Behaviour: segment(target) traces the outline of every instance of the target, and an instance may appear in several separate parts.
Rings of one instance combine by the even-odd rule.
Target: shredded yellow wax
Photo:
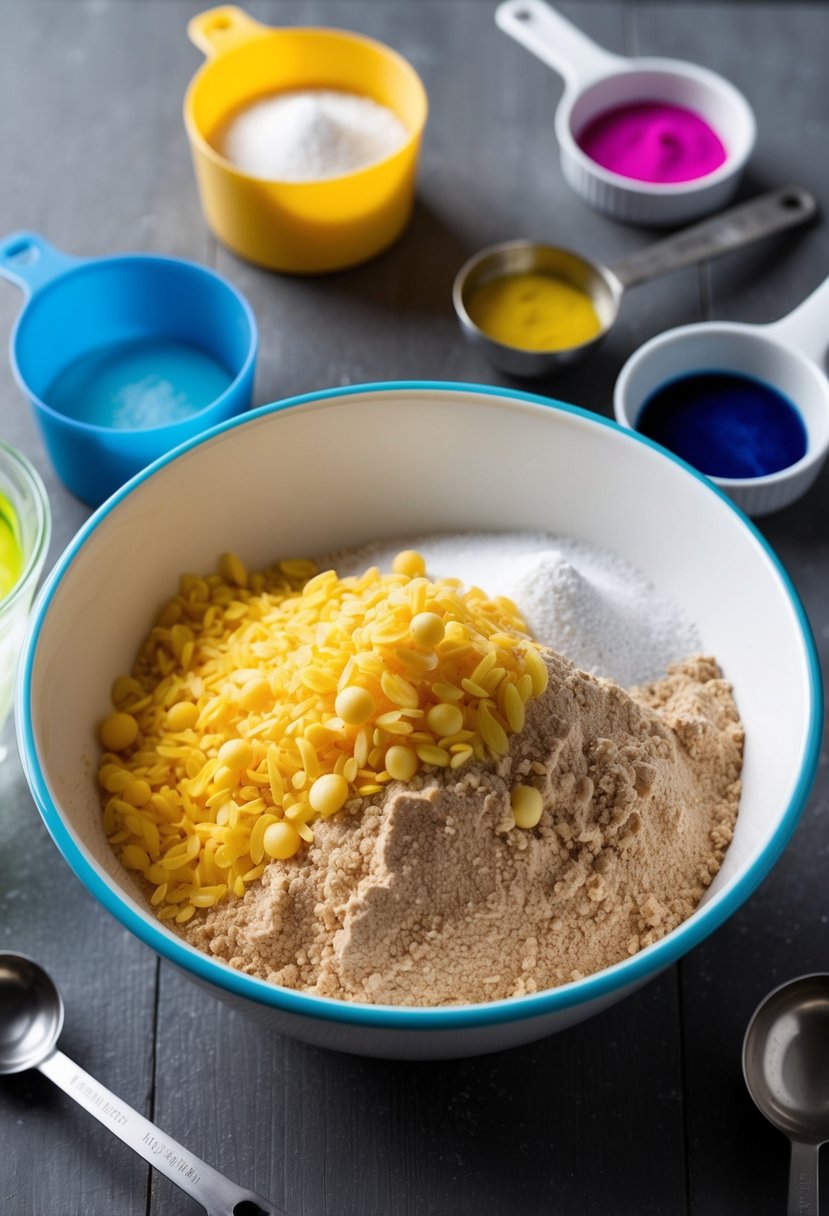
[[[429,581],[421,555],[408,551],[396,558],[392,574],[373,568],[358,577],[341,578],[302,559],[283,561],[267,571],[250,575],[236,554],[222,556],[217,575],[181,577],[179,593],[164,607],[142,647],[131,675],[117,678],[112,691],[114,710],[98,727],[104,751],[98,776],[105,793],[104,830],[125,866],[141,873],[154,887],[151,899],[160,917],[181,923],[260,878],[270,858],[288,860],[314,839],[312,822],[335,814],[351,799],[379,794],[390,780],[409,781],[422,767],[460,768],[471,760],[497,759],[508,751],[508,735],[523,729],[526,702],[546,688],[547,670],[514,603],[448,579]],[[529,821],[535,812],[524,796],[515,817]]]
[[[503,344],[526,350],[543,351],[565,350],[581,344],[597,336],[602,327],[590,296],[562,279],[545,273],[521,273],[496,277],[484,283],[472,292],[466,306],[470,318],[489,337]]]

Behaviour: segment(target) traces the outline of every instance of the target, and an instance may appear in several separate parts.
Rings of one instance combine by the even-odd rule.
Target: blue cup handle
[[[85,260],[60,251],[38,234],[26,231],[17,231],[0,239],[0,277],[6,278],[22,289],[28,298],[67,270]]]

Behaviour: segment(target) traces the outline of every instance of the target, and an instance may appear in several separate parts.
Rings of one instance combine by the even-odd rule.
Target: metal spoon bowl
[[[453,290],[454,307],[464,334],[472,344],[478,346],[494,365],[515,376],[533,378],[550,375],[577,361],[607,333],[616,319],[624,288],[612,272],[570,250],[517,239],[483,249],[462,267],[456,278]],[[590,298],[601,326],[599,334],[585,342],[563,349],[539,351],[510,346],[491,337],[474,322],[466,306],[476,290],[494,279],[527,273],[543,274],[565,282]]]
[[[517,377],[534,378],[554,375],[587,354],[609,331],[617,319],[625,289],[739,248],[760,239],[807,222],[817,216],[817,204],[813,196],[798,186],[788,186],[771,191],[638,251],[608,267],[568,249],[520,239],[488,247],[471,257],[458,272],[453,285],[453,304],[464,335],[485,354],[495,366]],[[473,321],[467,306],[475,290],[490,280],[522,273],[542,273],[566,282],[591,298],[601,329],[588,341],[563,349],[529,350],[504,344],[492,338]]]
[[[211,1216],[280,1216],[280,1209],[254,1192],[240,1188],[179,1144],[109,1091],[57,1049],[56,1044],[63,1025],[64,1009],[60,993],[46,971],[23,954],[4,952],[0,954],[0,1075],[18,1073],[34,1067],[54,1082],[124,1142],[205,1208]]]
[[[764,1116],[789,1138],[792,1145],[788,1205],[788,1216],[818,1216],[818,1159],[820,1146],[829,1140],[829,974],[815,974],[797,978],[772,991],[756,1009],[748,1025],[743,1046],[743,1072],[750,1095]]]

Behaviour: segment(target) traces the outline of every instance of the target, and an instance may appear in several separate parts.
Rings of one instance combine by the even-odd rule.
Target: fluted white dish
[[[625,57],[608,52],[542,0],[503,0],[495,12],[497,26],[564,77],[565,88],[553,119],[563,175],[573,190],[595,209],[625,223],[649,226],[675,226],[719,209],[732,198],[756,142],[756,120],[746,97],[724,77],[702,66],[681,60],[661,57]],[[727,158],[712,172],[687,181],[659,183],[636,180],[602,167],[582,150],[577,137],[598,115],[625,105],[646,101],[668,103],[692,110],[710,125],[723,143]]]
[[[674,328],[649,340],[630,357],[621,370],[614,389],[614,413],[618,423],[635,431],[648,398],[666,383],[694,373],[723,372],[754,378],[778,390],[795,406],[806,430],[806,451],[799,461],[774,473],[748,478],[710,477],[745,512],[755,518],[779,510],[800,498],[812,486],[822,469],[829,451],[829,380],[824,369],[829,340],[826,318],[829,307],[829,278],[790,314],[772,324],[754,325],[731,322],[704,322]]]

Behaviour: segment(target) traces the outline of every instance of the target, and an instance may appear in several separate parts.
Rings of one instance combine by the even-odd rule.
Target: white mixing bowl
[[[753,526],[709,482],[647,441],[585,411],[502,389],[427,383],[362,386],[325,392],[264,408],[215,430],[149,467],[98,510],[60,558],[36,605],[19,674],[18,738],[31,790],[54,841],[82,883],[134,934],[214,994],[253,1013],[277,1030],[310,1042],[358,1053],[399,1058],[445,1058],[493,1051],[538,1039],[598,1012],[653,977],[719,926],[753,891],[782,851],[805,802],[817,764],[822,714],[819,666],[806,617],[780,564]],[[746,731],[744,789],[736,832],[721,870],[695,914],[665,938],[613,967],[557,989],[486,1004],[425,1009],[361,1005],[308,996],[249,977],[185,944],[146,908],[104,838],[96,779],[96,725],[107,711],[112,677],[129,668],[155,611],[174,589],[181,572],[213,570],[218,553],[232,548],[254,569],[286,554],[308,555],[406,534],[466,530],[548,530],[614,549],[685,606],[734,688]]]

